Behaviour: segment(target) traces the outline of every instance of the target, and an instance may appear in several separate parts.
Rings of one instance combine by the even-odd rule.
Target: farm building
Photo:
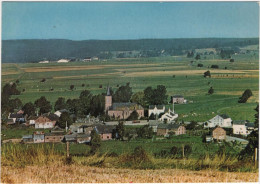
[[[111,140],[112,138],[112,133],[115,128],[115,126],[105,125],[96,125],[94,128],[94,129],[97,133],[98,134],[100,135],[102,141],[103,140]]]
[[[149,108],[148,112],[148,116],[149,118],[151,114],[153,114],[159,116],[160,114],[165,112],[165,106],[163,105],[150,105]]]
[[[187,134],[186,133],[186,128],[184,126],[177,124],[159,124],[157,128],[157,135],[161,136],[160,135],[166,136],[169,135],[170,131],[171,132],[175,135]]]
[[[34,132],[33,137],[33,142],[36,143],[44,143],[44,132]]]
[[[71,60],[65,59],[61,59],[56,62],[58,63],[67,63]]]
[[[252,131],[252,124],[254,128],[254,124],[247,122],[249,121],[243,120],[239,120],[241,121],[233,121],[233,126],[232,124],[233,130],[233,134],[242,135],[246,136],[250,134]]]
[[[223,128],[219,127],[215,128],[212,132],[212,135],[213,139],[218,140],[225,140],[226,138],[226,132]]]
[[[91,138],[90,134],[68,134],[70,135],[65,135],[64,138],[65,141],[68,142],[84,143],[86,143],[90,142]]]
[[[172,101],[173,105],[174,103],[178,104],[182,104],[187,102],[186,101],[182,95],[175,95],[171,97],[172,99]]]
[[[23,114],[21,113],[10,113],[8,117],[8,119],[12,119],[13,121],[13,123],[24,123],[25,122],[25,118]]]
[[[33,143],[34,142],[33,137],[33,135],[24,135],[22,138],[22,142],[25,143]]]
[[[218,115],[209,120],[204,123],[204,128],[213,128],[217,126],[222,127],[231,128],[232,126],[231,121],[232,123],[232,119],[229,116],[225,114],[220,114],[222,115]]]
[[[64,138],[64,133],[46,133],[44,139],[45,142],[61,142]]]
[[[144,110],[142,106],[135,103],[112,103],[112,97],[110,93],[110,89],[108,86],[107,91],[107,93],[105,97],[105,110],[107,114],[111,117],[113,117],[117,119],[126,119],[130,116],[133,111],[135,111],[138,113],[139,117],[139,118],[144,116]]]

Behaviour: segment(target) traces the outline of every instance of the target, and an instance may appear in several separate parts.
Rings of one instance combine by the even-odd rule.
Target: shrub
[[[230,59],[230,62],[234,62],[234,59]]]
[[[200,64],[200,63],[196,66],[199,67],[203,67],[203,64]]]
[[[211,65],[211,69],[212,68],[218,69],[220,67],[217,65]]]
[[[239,99],[239,101],[237,102],[242,103],[246,103],[248,99],[249,98],[253,95],[251,90],[250,89],[246,89],[242,95]]]

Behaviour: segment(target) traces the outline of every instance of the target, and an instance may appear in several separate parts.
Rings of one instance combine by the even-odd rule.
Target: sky
[[[130,39],[157,38],[210,38],[214,37],[223,38],[236,38],[259,37],[259,5],[255,2],[153,2],[2,2],[2,40],[15,39],[59,39],[82,40],[96,39],[103,40]]]

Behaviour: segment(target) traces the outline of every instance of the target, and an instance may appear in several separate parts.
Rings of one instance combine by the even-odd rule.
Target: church
[[[107,92],[105,98],[105,110],[107,114],[111,117],[113,117],[117,119],[126,119],[130,116],[133,111],[135,111],[139,114],[139,118],[144,116],[144,108],[140,105],[136,103],[125,102],[123,103],[113,103],[112,100],[112,96],[110,93],[110,88],[108,85],[107,90]]]

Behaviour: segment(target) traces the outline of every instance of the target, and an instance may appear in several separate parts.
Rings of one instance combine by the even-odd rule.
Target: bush
[[[234,62],[234,59],[230,59],[230,62]]]
[[[206,71],[205,73],[204,71],[204,77],[206,78],[207,77],[211,77],[211,75],[210,71]]]
[[[211,65],[211,69],[212,68],[218,69],[220,67],[217,65]]]
[[[239,99],[239,101],[237,102],[242,103],[246,103],[248,99],[249,98],[253,95],[251,90],[250,89],[246,89],[242,95]]]
[[[200,64],[196,65],[199,67],[203,67],[203,64],[198,63]]]

